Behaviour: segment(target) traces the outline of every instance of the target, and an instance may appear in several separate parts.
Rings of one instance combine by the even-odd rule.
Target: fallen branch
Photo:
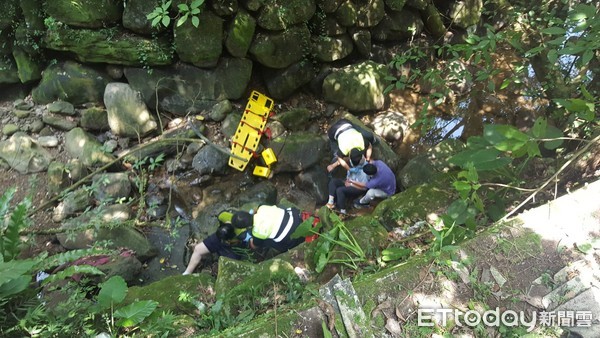
[[[572,163],[582,155],[590,148],[592,144],[598,143],[600,140],[600,134],[590,141],[586,143],[586,145],[574,154],[573,157],[563,164],[559,170],[554,174],[538,188],[528,197],[516,207],[501,219],[500,218],[500,222],[504,222],[511,216],[519,210],[527,203],[534,198],[536,194],[545,189],[547,185],[556,180],[559,174],[572,164]]]

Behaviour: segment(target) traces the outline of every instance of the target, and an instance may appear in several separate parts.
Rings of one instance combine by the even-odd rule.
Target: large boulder
[[[383,18],[385,14],[385,7],[384,0],[368,0],[363,3],[358,9],[357,14],[357,27],[373,27],[377,25]]]
[[[213,175],[223,175],[227,172],[228,168],[228,164],[229,156],[220,151],[212,146],[205,146],[200,149],[193,159],[192,166],[200,175],[204,175],[208,174]]]
[[[147,15],[151,13],[155,8],[161,5],[161,0],[128,0],[123,13],[122,22],[124,27],[136,33],[144,35],[148,35],[166,30],[166,27],[160,24],[153,27],[151,26],[152,21],[147,19]]]
[[[299,61],[284,69],[269,70],[264,72],[263,75],[269,94],[275,99],[279,100],[283,100],[287,98],[297,90],[311,81],[315,76],[315,74],[312,63]]]
[[[269,146],[272,148],[277,157],[277,161],[274,165],[273,171],[276,173],[289,172],[299,172],[308,168],[320,162],[323,158],[327,156],[328,150],[328,143],[324,136],[308,132],[292,133],[286,136],[282,136],[272,140]]]
[[[256,28],[256,19],[246,11],[240,10],[236,15],[230,24],[225,42],[225,46],[227,50],[232,56],[240,58],[245,58],[249,48]]]
[[[256,34],[250,49],[250,54],[261,64],[270,68],[280,69],[285,68],[303,59],[306,48],[310,48],[310,32],[305,24],[300,24],[279,32],[260,32]]]
[[[23,132],[15,132],[8,140],[0,142],[0,158],[4,160],[12,168],[23,174],[38,172],[46,170],[53,158],[51,154],[42,147],[37,144],[33,139]]]
[[[219,261],[218,274],[215,284],[215,288],[216,296],[224,300],[225,306],[230,306],[234,312],[246,307],[251,295],[265,295],[277,284],[277,291],[281,294],[285,294],[286,290],[295,283],[299,283],[298,277],[294,271],[294,267],[289,263],[280,259],[274,259],[262,262],[258,264],[230,259],[225,257],[220,257]]]
[[[187,62],[199,67],[212,67],[216,66],[222,51],[223,39],[223,19],[222,19],[210,11],[204,11],[198,14],[201,23],[198,27],[194,27],[191,20],[187,20],[180,26],[174,27],[175,47],[177,54],[182,61]]]
[[[123,8],[122,0],[75,0],[71,1],[57,0],[46,0],[45,5],[46,13],[57,20],[71,26],[80,27],[97,28],[113,26],[121,20]]]
[[[452,2],[449,15],[453,26],[465,29],[471,26],[476,25],[480,21],[483,8],[483,0],[461,0]]]
[[[17,66],[18,73],[19,79],[21,83],[29,83],[40,80],[42,76],[42,65],[39,59],[39,55],[32,55],[27,53],[21,48],[14,48],[13,52],[13,56]]]
[[[72,61],[65,61],[67,62],[52,65],[44,70],[42,78],[37,87],[32,90],[32,100],[38,104],[45,104],[60,100],[67,101],[75,105],[78,105],[90,102],[101,103],[105,87],[109,82],[109,77],[93,69]]]
[[[426,221],[433,225],[438,219],[438,215],[442,214],[455,198],[453,189],[446,176],[446,179],[440,178],[429,183],[411,187],[380,202],[375,209],[372,214],[388,231],[400,227],[404,228],[410,226],[419,221]]]
[[[5,0],[0,2],[0,10],[2,14],[0,17],[0,31],[3,31],[12,26],[16,19],[19,12],[19,0]]]
[[[9,84],[20,83],[18,68],[16,63],[12,55],[4,55],[0,57],[0,84]]]
[[[417,36],[424,30],[424,23],[419,13],[405,9],[401,11],[388,11],[379,24],[371,29],[371,34],[374,41],[401,41],[409,39],[412,36]]]
[[[314,14],[316,10],[316,5],[314,0],[297,0],[293,1],[281,0],[266,0],[262,10],[258,16],[257,24],[264,29],[275,31],[285,30],[295,25],[308,21]]]
[[[106,86],[104,94],[104,103],[107,109],[108,117],[108,122],[112,132],[116,135],[126,137],[137,138],[157,129],[157,123],[141,98],[140,93],[132,89],[129,84],[123,83],[111,83]]]
[[[149,38],[133,34],[123,29],[104,30],[78,29],[63,27],[58,29],[48,30],[44,38],[45,47],[52,50],[72,53],[79,62],[87,62],[106,63],[131,66],[158,66],[171,64],[174,56],[171,43],[166,37]]]
[[[386,67],[387,66],[370,61],[350,65],[334,71],[326,77],[323,83],[323,95],[326,101],[336,103],[341,105],[352,111],[356,112],[380,109],[384,107],[385,101],[384,90],[387,84],[385,78],[387,74]]]
[[[331,62],[345,58],[352,53],[354,46],[352,39],[346,34],[335,36],[322,36],[312,37],[312,53],[317,60],[323,62]]]
[[[129,84],[134,90],[139,91],[147,106],[170,112],[177,115],[184,116],[190,112],[194,113],[210,109],[218,101],[226,99],[233,100],[240,99],[245,92],[252,73],[252,61],[247,59],[231,58],[224,58],[219,61],[216,68],[208,70],[181,63],[169,68],[156,69],[151,73],[142,68],[125,68],[125,76]]]

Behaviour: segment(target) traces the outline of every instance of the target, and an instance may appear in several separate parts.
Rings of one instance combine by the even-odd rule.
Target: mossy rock
[[[176,314],[188,314],[194,311],[195,307],[191,303],[178,301],[180,293],[184,292],[192,296],[195,300],[206,304],[210,304],[214,302],[214,296],[207,292],[201,292],[210,290],[213,286],[215,281],[213,277],[207,273],[202,273],[183,276],[178,275],[170,276],[148,285],[144,286],[134,286],[129,288],[125,299],[122,305],[127,305],[139,300],[153,300],[159,303],[159,307],[160,311],[171,311]]]
[[[105,26],[110,26],[116,23],[121,19],[123,7],[121,1],[115,0],[73,0],[69,1],[59,0],[45,0],[45,9],[49,16],[68,25],[79,27],[98,28]]]
[[[218,271],[219,271],[215,285],[215,290],[217,298],[222,299],[225,306],[230,306],[233,312],[247,306],[248,302],[254,302],[259,300],[255,298],[264,297],[270,293],[276,285],[281,294],[285,293],[287,286],[291,283],[299,283],[299,279],[294,271],[294,267],[289,263],[280,259],[273,259],[262,262],[258,264],[230,259],[223,256],[219,258]]]
[[[404,191],[394,195],[378,204],[372,214],[387,230],[391,230],[397,227],[405,227],[413,225],[415,222],[425,220],[433,222],[437,219],[437,215],[441,214],[446,207],[451,203],[454,198],[453,190],[447,180],[443,179],[448,175],[442,177],[430,184],[425,184],[411,187]]]
[[[42,75],[42,79],[37,86],[32,91],[32,97],[34,102],[38,104],[45,104],[60,100],[68,101],[74,105],[78,105],[90,102],[103,103],[103,96],[105,88],[110,79],[105,75],[91,68],[72,61],[65,61],[67,62],[52,65],[45,69]]]
[[[126,30],[116,28],[95,30],[91,29],[73,29],[64,27],[59,29],[49,30],[44,38],[45,47],[52,50],[73,53],[76,59],[81,62],[104,63],[133,66],[158,66],[171,64],[174,56],[171,43],[166,37],[154,38],[147,38],[142,36],[130,34]]]

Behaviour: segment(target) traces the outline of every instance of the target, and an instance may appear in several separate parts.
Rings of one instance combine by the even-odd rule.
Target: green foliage
[[[353,269],[358,269],[358,263],[367,261],[366,255],[350,231],[346,227],[337,214],[331,213],[330,218],[333,223],[333,228],[326,232],[320,234],[316,242],[314,258],[315,270],[319,273],[323,271],[326,265],[330,263],[341,264]],[[302,227],[304,228],[293,235],[299,235],[318,234],[315,228]],[[336,250],[340,248],[343,250]]]
[[[194,0],[189,3],[182,3],[177,6],[178,11],[176,27],[178,27],[185,23],[189,19],[191,19],[192,25],[197,28],[199,26],[200,20],[198,16],[201,12],[201,7],[204,3],[205,0]],[[153,27],[160,25],[167,27],[170,25],[171,19],[169,12],[172,1],[168,1],[164,2],[147,15],[147,19],[150,20]]]
[[[19,243],[20,245],[20,237],[19,232],[24,228],[28,226],[29,222],[27,216],[27,212],[31,204],[30,200],[26,199],[18,204],[10,211],[10,203],[12,200],[16,191],[16,188],[9,188],[0,198],[0,255],[5,262],[10,261],[16,257],[20,252]]]

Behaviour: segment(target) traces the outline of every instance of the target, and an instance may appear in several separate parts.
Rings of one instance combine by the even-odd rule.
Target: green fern
[[[0,247],[2,253],[5,261],[9,261],[17,257],[20,252],[19,243],[20,245],[20,238],[19,233],[22,229],[29,225],[27,214],[27,211],[31,205],[30,200],[26,199],[17,205],[14,209],[9,219],[6,229],[3,231]]]

